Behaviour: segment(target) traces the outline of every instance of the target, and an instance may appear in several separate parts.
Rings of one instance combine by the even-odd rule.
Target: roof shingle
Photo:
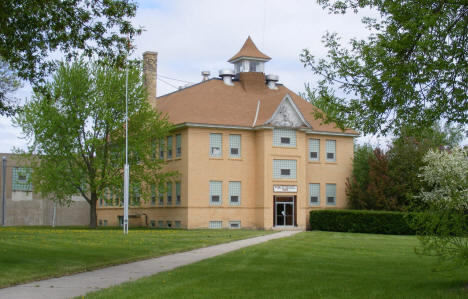
[[[199,124],[233,126],[252,127],[254,122],[258,103],[260,100],[260,108],[255,126],[261,126],[270,119],[285,96],[289,95],[307,122],[312,126],[312,130],[321,132],[340,133],[344,132],[333,124],[323,124],[313,117],[314,106],[281,84],[275,91],[266,86],[264,73],[248,73],[240,73],[239,80],[233,82],[233,86],[226,85],[222,80],[214,78],[164,96],[157,98],[156,108],[163,113],[168,115],[169,119],[173,124],[194,123]],[[354,130],[347,129],[344,133],[357,134]]]
[[[258,49],[252,40],[249,36],[242,47],[237,54],[235,54],[232,58],[228,60],[228,62],[232,62],[242,57],[255,58],[266,60],[270,60],[271,58],[260,51]]]

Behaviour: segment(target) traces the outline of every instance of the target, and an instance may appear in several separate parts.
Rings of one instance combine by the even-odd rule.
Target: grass
[[[414,247],[419,243],[414,236],[402,236],[320,232],[304,232],[289,238],[274,240],[190,265],[93,293],[88,294],[85,298],[272,298],[468,298],[468,272],[466,268],[448,271],[433,271],[435,258],[415,255]]]
[[[197,248],[270,233],[265,231],[233,230],[187,230],[131,229],[128,236],[124,236],[121,229],[99,229],[95,230],[84,228],[17,227],[5,227],[0,229],[0,287],[6,286],[43,278],[59,276],[112,265],[189,250]]]

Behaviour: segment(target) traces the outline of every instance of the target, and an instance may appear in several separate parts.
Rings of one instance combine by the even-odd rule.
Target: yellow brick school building
[[[354,139],[359,134],[353,130],[342,131],[331,124],[323,124],[313,117],[313,106],[283,85],[278,83],[278,75],[265,75],[264,68],[270,57],[259,51],[249,36],[239,52],[228,61],[234,65],[234,70],[221,70],[217,78],[205,78],[202,82],[163,96],[156,98],[157,52],[144,52],[144,69],[151,105],[165,114],[176,127],[172,134],[166,138],[165,145],[159,149],[159,154],[167,163],[165,167],[169,171],[177,170],[180,174],[178,180],[168,183],[166,192],[157,193],[139,206],[129,206],[130,225],[155,227],[208,228],[303,229],[307,227],[309,210],[343,208],[347,205],[345,194],[345,182],[352,169]],[[98,225],[118,225],[122,218],[123,210],[121,206],[108,205],[101,199],[98,208]]]

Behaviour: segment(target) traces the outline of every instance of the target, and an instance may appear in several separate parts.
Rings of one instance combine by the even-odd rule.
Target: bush
[[[352,210],[319,210],[310,212],[310,230],[318,230],[344,232],[367,233],[405,235],[411,235],[415,233],[413,229],[409,226],[407,218],[412,218],[413,213],[408,213],[388,211],[353,210]]]

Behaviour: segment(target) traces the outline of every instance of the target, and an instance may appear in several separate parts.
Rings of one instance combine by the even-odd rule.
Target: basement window
[[[221,229],[222,227],[222,221],[210,221],[209,224],[209,228],[212,229]]]
[[[240,229],[241,227],[241,221],[229,221],[229,228],[232,229]]]

